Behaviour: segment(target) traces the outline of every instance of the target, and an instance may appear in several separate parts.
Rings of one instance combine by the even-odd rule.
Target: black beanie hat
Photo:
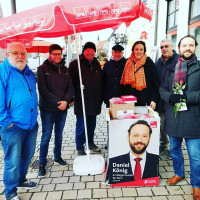
[[[83,51],[89,48],[93,49],[96,53],[96,47],[94,43],[92,42],[86,42],[88,43],[84,43],[86,44],[84,45],[82,53],[85,52]]]
[[[53,44],[49,46],[49,53],[50,53],[55,50],[61,50],[62,53],[62,47],[60,45],[56,44]]]

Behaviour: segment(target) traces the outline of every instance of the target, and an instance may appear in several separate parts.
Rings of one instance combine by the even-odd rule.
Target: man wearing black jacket
[[[159,81],[159,85],[160,85],[164,78],[164,76],[166,69],[169,65],[172,65],[177,62],[179,56],[173,48],[173,44],[172,44],[171,40],[167,39],[163,39],[160,43],[160,47],[162,55],[161,56],[155,64],[157,69]],[[159,113],[161,121],[160,134],[160,153],[161,153],[167,148],[169,141],[167,136],[164,131],[165,127],[165,117],[164,102],[160,97],[158,100],[157,106],[157,110]],[[170,156],[169,157],[170,159]]]
[[[84,96],[85,107],[88,137],[89,148],[95,152],[100,152],[100,148],[94,144],[94,131],[96,127],[96,116],[100,114],[101,110],[102,100],[102,81],[101,68],[100,64],[95,57],[96,48],[95,44],[91,42],[87,42],[84,46],[82,53],[79,58],[80,58],[80,65],[82,77],[82,80]],[[83,117],[82,104],[79,75],[78,68],[78,62],[79,61],[75,60],[70,63],[69,67],[70,75],[71,75],[75,92],[74,99],[74,111],[77,119],[76,126],[76,148],[78,152],[78,155],[84,155],[86,154],[84,150],[84,145],[86,141],[85,134],[84,121]]]
[[[54,44],[49,47],[49,58],[39,67],[37,72],[38,76],[38,88],[40,97],[39,102],[40,111],[42,123],[42,134],[40,147],[39,166],[39,177],[44,177],[46,173],[45,167],[47,162],[46,156],[47,158],[49,143],[54,126],[55,135],[54,150],[54,161],[58,163],[62,166],[67,166],[67,163],[62,159],[61,155],[62,139],[62,135],[64,127],[67,114],[67,108],[73,97],[74,92],[71,79],[68,68],[65,66],[65,62],[62,58],[62,49],[58,44]]]
[[[120,97],[119,90],[121,76],[123,72],[126,61],[126,60],[123,55],[123,53],[124,47],[118,44],[112,47],[112,57],[104,66],[102,74],[103,80],[103,92],[104,102],[106,105],[106,107],[109,107],[109,100],[114,97]]]

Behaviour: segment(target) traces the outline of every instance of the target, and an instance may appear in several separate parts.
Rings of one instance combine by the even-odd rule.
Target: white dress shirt
[[[142,172],[141,177],[142,179],[143,174],[146,161],[146,150],[143,155],[139,158],[143,159],[140,161],[141,169],[141,174]],[[134,176],[134,172],[136,163],[137,162],[133,159],[138,158],[130,152],[130,161],[132,169],[133,174]]]

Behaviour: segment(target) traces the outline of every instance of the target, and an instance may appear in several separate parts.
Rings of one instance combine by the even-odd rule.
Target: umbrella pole
[[[38,47],[38,53],[39,61],[39,65],[40,67],[40,62],[39,49],[39,45]]]
[[[87,155],[85,156],[80,156],[76,157],[73,163],[73,170],[76,175],[94,175],[103,173],[105,169],[105,163],[104,158],[100,155],[90,155],[90,152],[88,142],[87,126],[86,121],[85,105],[84,98],[83,88],[81,72],[79,54],[78,50],[77,37],[75,27],[75,25],[73,25],[74,32],[75,36],[75,40],[77,57],[79,74],[80,84],[81,94],[82,104],[84,123],[85,130],[86,146],[86,151]]]
[[[87,126],[86,119],[85,106],[84,97],[83,88],[84,90],[83,86],[84,87],[82,83],[82,78],[80,64],[79,54],[78,50],[77,37],[75,27],[73,24],[73,28],[75,36],[75,40],[76,50],[78,65],[79,76],[80,82],[81,95],[82,103],[83,116],[84,120],[85,133],[86,143],[86,151],[88,160],[90,159],[89,154],[90,156],[90,152],[88,143],[88,139]]]

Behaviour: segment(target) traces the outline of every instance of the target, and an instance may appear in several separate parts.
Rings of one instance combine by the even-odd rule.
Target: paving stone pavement
[[[33,169],[32,164],[38,160],[41,135],[41,125],[40,116],[38,119],[40,125],[37,140],[36,152],[28,171],[27,178],[39,183],[38,188],[31,190],[27,190],[21,189],[17,191],[22,200],[70,200],[79,199],[112,200],[193,200],[192,192],[192,188],[190,185],[190,172],[188,156],[185,146],[183,144],[185,163],[186,179],[175,186],[170,186],[166,184],[166,180],[175,174],[173,173],[172,160],[168,159],[168,151],[165,151],[160,157],[159,168],[160,182],[159,186],[147,187],[134,187],[112,188],[104,184],[105,174],[90,176],[78,176],[73,174],[73,160],[77,157],[75,145],[75,116],[73,113],[73,108],[69,109],[63,136],[62,156],[68,163],[68,167],[60,167],[56,162],[48,169],[46,178],[38,179],[38,169]],[[107,124],[105,118],[105,105],[102,108],[102,114],[97,117],[97,125],[95,133],[95,143],[102,148],[101,154],[106,160],[108,152],[105,148],[107,141]],[[0,200],[5,200],[4,193],[3,176],[3,169],[4,165],[3,160],[3,151],[0,145]],[[54,159],[53,158],[54,136],[52,135],[51,141],[49,147],[48,158]]]

